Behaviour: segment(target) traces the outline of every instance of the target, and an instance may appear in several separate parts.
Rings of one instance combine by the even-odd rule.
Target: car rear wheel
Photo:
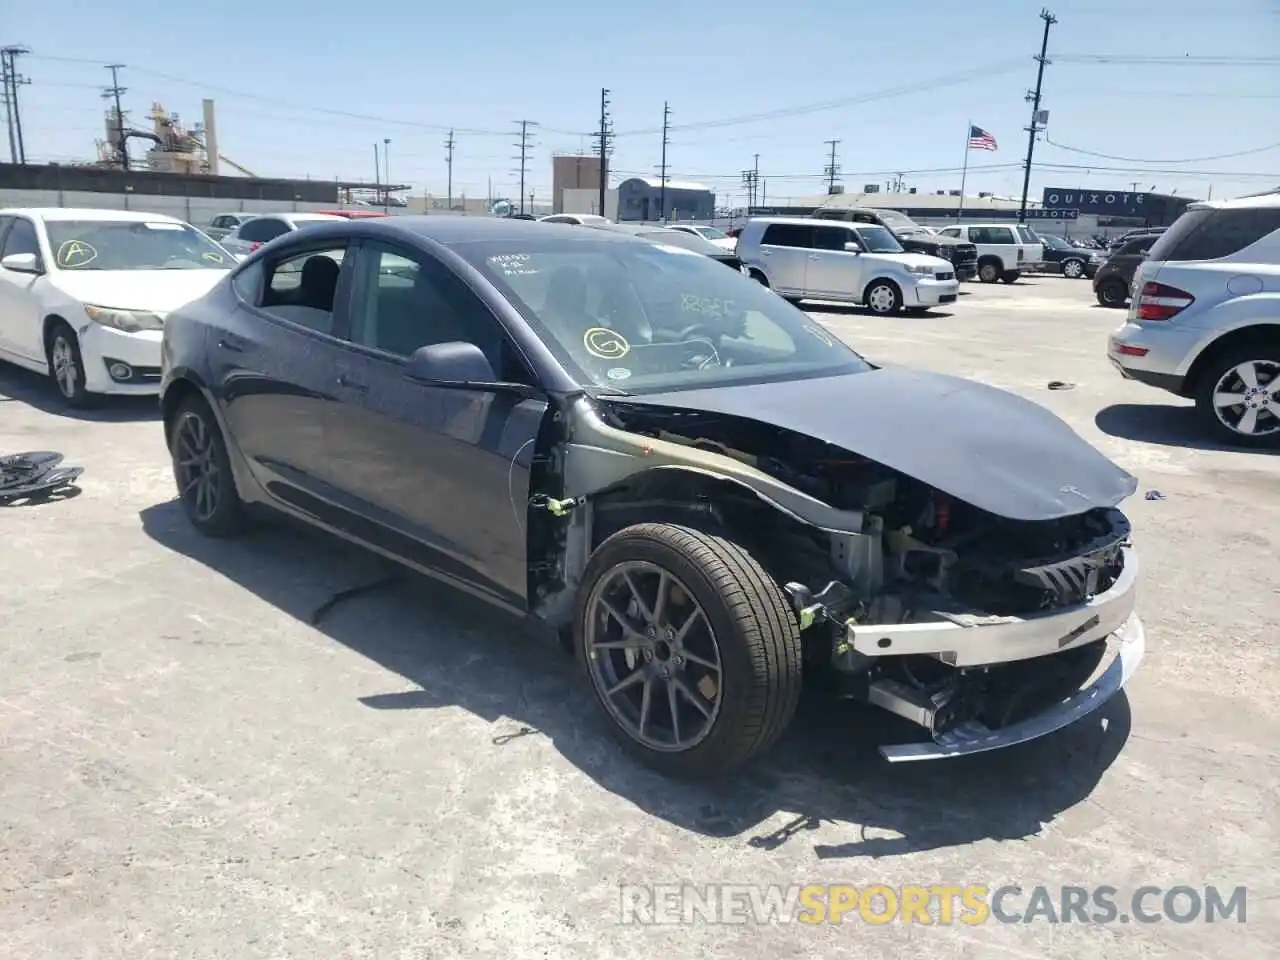
[[[613,732],[626,749],[661,772],[680,777],[704,777],[722,773],[765,751],[783,733],[794,715],[801,684],[801,648],[798,624],[779,586],[740,545],[711,533],[661,522],[627,527],[607,539],[590,558],[578,596],[574,634],[577,655],[589,677],[597,701]]]
[[[46,347],[50,378],[64,399],[72,407],[83,408],[92,404],[94,396],[85,390],[85,368],[77,336],[67,323],[58,320],[49,330]]]
[[[759,283],[769,289],[770,284],[766,275],[762,271],[755,269],[750,269],[750,276]]]
[[[1002,266],[999,260],[990,259],[980,262],[978,269],[978,276],[982,283],[996,283],[1000,278],[1002,271]]]
[[[1073,279],[1078,279],[1084,277],[1085,269],[1083,261],[1076,259],[1069,259],[1063,262],[1062,268],[1062,272],[1065,277]]]
[[[896,313],[902,308],[903,300],[901,292],[897,285],[890,280],[878,279],[868,285],[863,297],[863,302],[870,311],[879,315],[890,315]]]
[[[1128,285],[1119,279],[1110,279],[1099,285],[1096,291],[1096,297],[1100,305],[1113,308],[1123,307],[1128,297]]]
[[[1196,394],[1197,409],[1207,427],[1220,442],[1237,446],[1266,447],[1280,446],[1280,343],[1234,348],[1210,364],[1200,377]]]
[[[172,422],[169,441],[175,480],[181,505],[190,522],[202,533],[214,537],[230,537],[242,532],[247,524],[246,509],[237,491],[225,441],[211,410],[202,398],[194,395],[183,401]]]
[[[1021,277],[1021,272],[1016,270],[1011,271],[1007,271],[1002,274],[1001,279],[1004,282],[1010,284],[1017,281]]]

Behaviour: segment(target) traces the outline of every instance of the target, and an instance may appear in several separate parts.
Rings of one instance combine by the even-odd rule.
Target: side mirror
[[[494,382],[496,376],[487,358],[481,349],[473,343],[456,341],[426,345],[419,348],[411,357],[405,374],[408,378],[429,383],[445,383],[462,384]]]
[[[9,255],[0,260],[0,267],[13,272],[39,274],[43,272],[38,263],[37,256],[33,253],[18,253]]]
[[[862,252],[862,248],[860,244],[851,241],[845,243],[843,248],[845,252],[856,253]]]

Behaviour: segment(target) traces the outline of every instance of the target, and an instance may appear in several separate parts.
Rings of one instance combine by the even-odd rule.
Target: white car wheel
[[[876,281],[868,289],[865,296],[865,302],[868,308],[874,313],[884,315],[895,313],[901,306],[901,297],[896,286],[887,281]]]
[[[1209,424],[1223,440],[1248,445],[1272,445],[1280,441],[1280,356],[1263,346],[1233,352],[1208,371],[1197,399],[1202,412],[1208,414]]]

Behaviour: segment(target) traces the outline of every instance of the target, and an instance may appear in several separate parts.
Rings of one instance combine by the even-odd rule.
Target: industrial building
[[[633,177],[621,182],[618,187],[618,219],[622,221],[687,220],[709,219],[715,217],[715,194],[703,184],[687,181],[679,181],[668,178],[664,183],[659,177]]]

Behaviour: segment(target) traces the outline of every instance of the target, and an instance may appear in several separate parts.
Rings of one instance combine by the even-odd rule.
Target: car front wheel
[[[1110,279],[1099,285],[1096,291],[1096,297],[1100,305],[1113,308],[1123,307],[1128,297],[1128,285],[1121,279]]]
[[[67,323],[59,321],[49,331],[46,347],[50,377],[60,393],[70,406],[83,408],[92,404],[93,396],[86,391],[84,363],[77,336]]]
[[[578,597],[574,634],[576,652],[591,681],[596,700],[623,746],[650,766],[670,775],[694,778],[720,774],[765,751],[781,735],[793,717],[800,693],[801,649],[798,624],[779,586],[741,546],[719,536],[682,526],[648,522],[626,528],[608,538],[591,556]]]
[[[1002,271],[1002,267],[999,261],[993,260],[987,260],[980,264],[978,270],[978,277],[982,283],[996,283],[1000,278]]]
[[[1078,279],[1084,276],[1085,271],[1084,262],[1076,259],[1068,259],[1063,263],[1062,272],[1065,277],[1073,279]]]
[[[169,441],[174,474],[181,505],[190,522],[202,533],[215,537],[229,537],[241,532],[246,524],[245,507],[237,492],[225,441],[210,408],[200,397],[192,395],[183,402],[172,422]]]
[[[1197,409],[1208,429],[1222,443],[1238,446],[1261,447],[1280,447],[1280,345],[1257,345],[1232,350],[1211,364],[1200,377],[1196,397]]]
[[[887,280],[876,280],[869,285],[864,295],[864,303],[871,312],[880,315],[890,315],[899,311],[902,307],[902,295],[896,284]]]

